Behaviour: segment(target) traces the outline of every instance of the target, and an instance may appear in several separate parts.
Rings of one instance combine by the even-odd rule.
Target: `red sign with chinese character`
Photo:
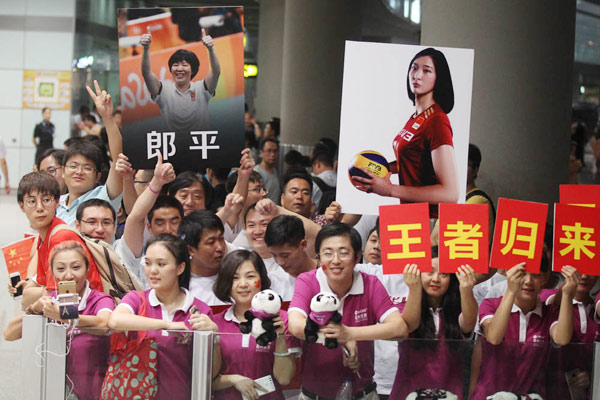
[[[456,272],[461,265],[469,264],[477,273],[488,273],[489,251],[488,231],[489,227],[489,206],[485,204],[439,204],[439,271],[446,273]]]
[[[425,203],[415,203],[398,205],[380,206],[379,211],[380,230],[383,271],[384,274],[397,274],[403,272],[407,264],[417,264],[421,272],[432,272],[429,212],[429,205]]]
[[[574,266],[581,274],[600,275],[600,207],[591,208],[561,204],[555,204],[554,225],[553,271],[561,271],[563,266],[567,265]]]
[[[560,203],[565,204],[592,207],[600,207],[600,185],[580,185],[571,184],[567,185],[560,185],[559,189],[560,191]]]
[[[498,204],[498,211],[495,226],[490,264],[490,268],[509,269],[521,262],[526,262],[526,272],[539,273],[541,261],[548,206],[547,204],[500,198]]]

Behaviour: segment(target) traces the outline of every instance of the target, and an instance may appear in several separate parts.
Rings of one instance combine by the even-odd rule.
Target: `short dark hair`
[[[260,277],[261,290],[269,289],[271,285],[264,263],[260,256],[255,251],[241,250],[236,250],[223,257],[222,266],[213,287],[213,291],[218,299],[226,303],[232,303],[231,293],[234,275],[243,262],[249,261],[253,264]]]
[[[86,141],[80,140],[82,141],[77,141],[71,144],[65,152],[63,159],[62,165],[65,166],[68,161],[73,157],[77,155],[81,155],[92,161],[96,169],[96,172],[101,172],[103,165],[103,156],[102,152],[99,147],[92,142]]]
[[[17,191],[17,199],[18,203],[23,203],[25,195],[29,194],[33,191],[36,191],[41,194],[48,194],[53,196],[57,201],[60,197],[60,188],[56,179],[52,176],[44,172],[35,171],[37,172],[30,172],[22,177],[19,183]]]
[[[302,155],[298,150],[292,149],[287,152],[284,157],[284,162],[293,168],[301,168],[310,166],[310,157]]]
[[[543,250],[542,253],[540,268],[540,273],[546,273],[550,272],[550,263],[546,254]]]
[[[46,107],[48,106],[44,107],[43,107],[41,111],[42,115],[46,110],[51,110],[50,107]]]
[[[161,208],[173,208],[177,210],[181,218],[183,219],[184,213],[183,207],[179,201],[175,198],[170,196],[164,195],[159,195],[156,200],[154,204],[150,210],[147,215],[148,222],[151,223],[155,211]]]
[[[305,180],[308,184],[310,192],[312,193],[313,182],[309,174],[305,171],[301,169],[290,169],[284,174],[282,182],[282,188],[284,193],[287,185],[292,179],[301,179]]]
[[[335,153],[333,153],[329,147],[322,143],[317,143],[313,149],[311,161],[311,165],[313,165],[317,162],[320,162],[327,166],[332,167],[334,163],[335,157]]]
[[[86,115],[83,119],[87,121],[90,121],[94,123],[97,123],[97,120],[94,115],[91,114],[87,114],[89,115]]]
[[[274,131],[275,131],[275,135],[278,136],[280,135],[280,118],[276,117],[272,117],[266,124],[269,124]]]
[[[183,272],[178,279],[180,288],[181,287],[189,290],[189,285],[191,277],[191,269],[189,253],[187,246],[184,241],[177,237],[169,234],[160,234],[155,236],[149,240],[146,246],[146,250],[152,245],[158,243],[162,244],[174,257],[177,265],[185,262],[185,267]]]
[[[244,212],[243,219],[243,223],[245,227],[247,217],[250,211],[255,210],[256,210],[256,203],[249,205],[248,207]]]
[[[285,245],[298,246],[301,241],[305,238],[305,230],[302,221],[297,217],[289,215],[281,215],[276,217],[268,224],[264,239],[268,247]]]
[[[226,191],[227,193],[231,193],[235,187],[237,183],[238,176],[238,172],[236,171],[232,173],[231,173],[228,178],[226,184]],[[252,171],[252,172],[249,177],[249,183],[254,183],[258,182],[261,183],[263,182],[262,177],[257,171]]]
[[[355,253],[355,260],[362,247],[362,241],[359,233],[352,227],[340,222],[334,222],[326,225],[321,229],[317,235],[315,242],[315,249],[318,254],[319,252],[323,241],[331,237],[342,236],[349,238],[352,248]]]
[[[64,157],[65,151],[60,149],[47,149],[40,155],[36,161],[36,165],[38,170],[40,170],[41,166],[41,162],[45,159],[50,156],[55,160],[57,164],[62,165],[62,162]]]
[[[219,168],[212,168],[212,170],[214,173],[216,178],[220,180],[226,180],[228,177],[231,170],[231,168],[223,167]]]
[[[270,137],[265,137],[267,138],[262,138],[259,143],[259,150],[262,151],[264,150],[264,147],[266,143],[271,142],[276,144],[279,149],[279,141],[275,139]]]
[[[183,49],[179,49],[171,55],[168,61],[169,69],[171,71],[173,64],[184,61],[188,63],[191,67],[191,80],[195,77],[198,72],[200,63],[198,57],[193,52]]]
[[[107,201],[102,199],[97,198],[93,198],[85,201],[80,204],[77,209],[76,214],[76,220],[81,222],[83,215],[85,209],[89,207],[103,207],[110,210],[112,215],[113,221],[116,221],[116,213],[114,209],[111,204]]]
[[[212,200],[212,195],[213,191],[212,187],[209,182],[205,179],[203,175],[198,174],[192,171],[185,171],[179,174],[178,174],[174,181],[169,185],[168,191],[169,195],[174,196],[180,190],[190,187],[196,183],[200,183],[204,191],[205,201],[205,207],[208,207]]]
[[[482,157],[480,149],[475,145],[470,143],[469,145],[468,154],[468,162],[470,162],[473,166],[474,167],[479,167],[481,163],[482,159]]]
[[[207,210],[197,210],[184,217],[178,228],[178,233],[182,239],[190,246],[196,248],[200,241],[204,232],[207,231],[217,230],[223,233],[224,229],[223,223],[217,215],[211,211]]]
[[[415,60],[420,57],[429,56],[432,58],[434,64],[436,75],[436,79],[433,90],[433,98],[447,115],[452,111],[454,104],[454,94],[452,80],[449,67],[446,58],[442,52],[433,48],[426,48],[416,54],[410,62],[409,65],[406,79],[408,96],[413,103],[414,106],[415,102],[415,96],[411,89],[410,80],[410,71]]]

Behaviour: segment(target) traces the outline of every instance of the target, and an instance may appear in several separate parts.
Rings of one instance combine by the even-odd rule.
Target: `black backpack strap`
[[[311,176],[312,180],[319,188],[322,192],[324,192],[328,190],[333,190],[336,188],[326,184],[321,178],[315,176]]]

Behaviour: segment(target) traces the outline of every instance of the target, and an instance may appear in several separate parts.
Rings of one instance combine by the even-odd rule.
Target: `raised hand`
[[[94,102],[98,113],[105,122],[110,119],[112,119],[113,109],[113,105],[111,97],[105,90],[101,90],[98,82],[95,79],[94,82],[95,93],[88,85],[86,88],[90,96]]]
[[[243,206],[245,201],[244,197],[236,193],[229,193],[225,199],[224,207],[227,213],[231,213],[231,214],[240,212]]]
[[[210,35],[206,35],[206,32],[204,28],[202,28],[201,33],[202,37],[201,39],[203,43],[209,50],[213,48],[214,46],[214,40]]]
[[[152,41],[152,35],[150,31],[150,27],[148,25],[146,33],[141,35],[140,40],[140,45],[141,45],[146,49],[148,49]]]
[[[524,281],[526,272],[525,267],[525,261],[516,265],[507,271],[506,275],[507,281],[507,292],[512,292],[510,293],[516,294],[521,287]]]
[[[563,295],[567,296],[572,299],[575,295],[581,276],[579,272],[575,268],[571,266],[563,266],[561,273],[565,279],[562,289]]]
[[[340,211],[342,211],[342,206],[338,203],[334,201],[330,203],[330,205],[326,208],[325,213],[325,218],[327,222],[327,223],[336,222],[340,222],[344,214]]]
[[[460,291],[467,290],[472,291],[476,283],[476,276],[474,271],[472,267],[468,265],[463,265],[459,267],[457,273],[456,271],[456,276],[459,282],[459,287]]]
[[[250,175],[253,171],[255,164],[254,160],[250,154],[250,149],[243,149],[242,152],[242,156],[240,160],[240,166],[237,173],[249,177]]]
[[[406,285],[411,289],[421,289],[421,272],[416,264],[407,264],[405,267],[403,274],[404,274],[404,280]]]
[[[255,209],[262,215],[273,215],[273,216],[277,215],[278,211],[277,205],[271,200],[267,198],[265,198],[256,203]]]
[[[135,175],[136,171],[132,168],[131,164],[128,160],[128,157],[121,153],[120,153],[116,161],[115,169],[120,176],[125,180],[130,181],[134,180]]]
[[[162,156],[161,154],[158,154],[158,158],[157,163],[155,167],[154,173],[154,177],[158,182],[161,186],[161,187],[168,183],[172,182],[175,178],[175,173],[172,164],[168,163],[163,163]]]

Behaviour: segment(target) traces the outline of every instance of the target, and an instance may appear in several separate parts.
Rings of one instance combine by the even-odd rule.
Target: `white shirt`
[[[175,83],[171,80],[163,80],[161,90],[154,100],[159,106],[164,122],[165,129],[169,131],[189,134],[190,131],[205,131],[210,129],[210,123],[208,109],[208,102],[214,96],[205,87],[204,80],[191,82],[188,90],[182,93],[176,87]]]

